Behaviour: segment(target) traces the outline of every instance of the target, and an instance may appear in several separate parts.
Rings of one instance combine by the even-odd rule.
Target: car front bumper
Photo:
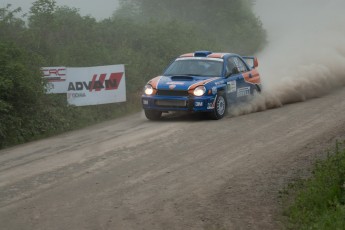
[[[164,96],[154,95],[152,96],[142,95],[142,98],[141,98],[143,109],[148,110],[171,111],[184,111],[205,112],[209,112],[213,110],[215,106],[216,95],[210,95],[198,97],[188,96]]]

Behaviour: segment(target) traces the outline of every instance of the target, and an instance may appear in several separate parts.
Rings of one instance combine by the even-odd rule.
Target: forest
[[[10,146],[76,129],[135,112],[141,110],[140,99],[142,88],[149,79],[160,74],[168,63],[178,55],[199,50],[206,50],[237,53],[243,55],[251,55],[263,48],[266,42],[266,35],[259,18],[253,13],[254,0],[218,0],[214,1],[198,0],[120,0],[120,7],[116,9],[111,17],[98,21],[91,16],[81,16],[78,9],[65,6],[57,6],[55,0],[37,0],[32,5],[29,13],[24,15],[20,8],[14,8],[9,4],[4,8],[0,8],[0,149]],[[52,66],[83,67],[114,64],[125,64],[126,74],[127,102],[114,104],[78,107],[67,105],[66,95],[52,95],[45,92],[45,82],[39,67]]]

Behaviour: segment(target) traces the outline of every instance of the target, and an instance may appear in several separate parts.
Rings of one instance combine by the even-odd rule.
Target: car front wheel
[[[214,110],[210,113],[212,119],[217,120],[222,119],[225,115],[227,111],[227,102],[225,98],[224,94],[218,94],[217,97]]]
[[[152,120],[159,120],[161,117],[162,113],[161,111],[149,110],[145,110],[145,117],[146,115],[147,119]]]

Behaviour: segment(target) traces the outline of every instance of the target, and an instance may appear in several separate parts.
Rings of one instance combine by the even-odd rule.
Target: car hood
[[[211,77],[189,76],[160,76],[153,79],[148,83],[152,85],[152,87],[153,87],[160,90],[188,90],[193,89],[201,85],[206,85],[206,84],[214,81],[220,79],[220,77]]]

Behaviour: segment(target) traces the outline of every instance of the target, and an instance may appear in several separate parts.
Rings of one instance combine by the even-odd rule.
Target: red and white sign
[[[41,70],[45,79],[47,80],[47,93],[66,93],[68,84],[67,79],[67,71],[66,67],[42,67]]]
[[[110,66],[89,67],[85,68],[68,68],[68,83],[66,89],[67,93],[67,97],[68,103],[72,105],[81,106],[103,104],[122,102],[126,101],[126,95],[125,72],[124,65],[112,65]]]

